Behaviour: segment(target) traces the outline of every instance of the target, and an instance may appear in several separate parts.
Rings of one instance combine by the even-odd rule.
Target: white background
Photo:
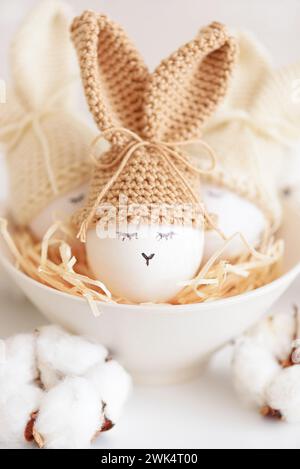
[[[263,421],[256,412],[242,407],[233,393],[229,372],[230,349],[217,356],[207,370],[197,381],[176,387],[156,388],[136,388],[120,424],[115,430],[98,440],[99,448],[281,448],[300,448],[300,427]],[[213,20],[219,20],[237,29],[247,29],[253,31],[270,50],[276,65],[282,65],[300,59],[300,0],[111,0],[68,0],[74,6],[76,14],[89,7],[107,13],[122,24],[139,47],[151,69],[164,57],[184,42],[192,38],[201,26]],[[44,321],[24,298],[9,288],[3,276],[0,282],[0,335],[5,336],[18,331],[30,330]],[[26,10],[35,4],[37,0],[0,0],[0,78],[8,79],[8,49],[10,40]],[[276,309],[289,308],[299,300],[299,281]],[[4,196],[6,190],[3,164],[0,168],[0,197]]]

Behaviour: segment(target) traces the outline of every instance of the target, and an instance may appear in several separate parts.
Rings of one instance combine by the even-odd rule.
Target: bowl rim
[[[206,310],[225,305],[233,305],[240,302],[246,301],[256,296],[260,296],[269,291],[274,289],[284,283],[291,284],[297,277],[300,273],[300,261],[294,267],[278,278],[268,284],[251,291],[230,297],[209,302],[180,305],[162,304],[129,304],[107,303],[96,300],[95,302],[99,309],[105,308],[109,309],[117,307],[125,310],[130,310],[135,312],[141,309],[148,312],[154,312],[161,313],[166,311],[169,315],[172,311],[177,313],[199,310],[201,313],[201,308]],[[45,285],[30,277],[15,266],[7,257],[6,255],[0,257],[0,262],[15,275],[37,287],[47,291],[56,293],[59,297],[70,298],[78,302],[84,302],[86,305],[86,299],[72,295],[68,293],[59,291],[52,287]],[[4,251],[0,246],[0,251]]]

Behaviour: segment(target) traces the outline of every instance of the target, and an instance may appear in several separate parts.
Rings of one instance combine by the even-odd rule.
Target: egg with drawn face
[[[104,283],[116,299],[138,303],[159,303],[170,302],[179,293],[183,286],[197,274],[202,262],[204,238],[204,225],[198,223],[203,216],[202,203],[197,191],[201,176],[211,172],[215,166],[215,155],[208,145],[201,140],[201,145],[208,153],[210,164],[193,165],[186,147],[193,139],[202,139],[203,126],[224,96],[236,59],[236,42],[221,23],[214,22],[202,29],[190,43],[184,45],[165,59],[150,73],[142,57],[122,28],[105,16],[89,11],[75,19],[71,28],[72,38],[77,52],[87,103],[101,134],[92,145],[91,155],[96,162],[85,207],[73,217],[74,224],[78,229],[78,237],[86,246],[88,264],[95,277]],[[118,226],[127,223],[126,229],[114,230],[114,237],[98,229],[111,221],[100,211],[106,207],[111,215],[118,216]],[[100,138],[109,141],[110,147],[103,157],[98,158],[95,147]],[[209,70],[214,70],[214,80],[207,86]],[[131,222],[138,219],[141,224],[137,226]],[[131,86],[128,95],[127,82]],[[191,224],[186,220],[190,215]],[[119,203],[121,198],[127,202]],[[155,220],[158,224],[148,223]]]
[[[202,188],[202,195],[204,204],[208,212],[216,217],[217,226],[227,238],[232,236],[237,233],[241,233],[252,247],[256,248],[262,239],[267,223],[264,214],[255,204],[227,189],[211,184],[205,184]],[[223,247],[225,242],[220,235],[214,230],[210,230],[205,232],[205,239],[204,260],[207,261],[219,250]],[[227,246],[221,256],[221,258],[230,260],[247,252],[247,245],[241,240],[240,236],[236,236]]]
[[[75,211],[83,206],[88,186],[86,183],[74,190],[66,194],[55,199],[34,218],[29,227],[35,238],[39,240],[42,240],[47,231],[55,221],[63,221],[68,220]]]
[[[116,232],[112,235],[102,231],[97,227],[88,231],[86,243],[87,257],[89,265],[96,277],[103,282],[116,297],[123,298],[135,303],[155,302],[160,303],[170,301],[182,288],[182,283],[194,277],[199,269],[202,260],[204,237],[204,229],[185,226],[143,225],[137,226],[130,223],[125,231]]]

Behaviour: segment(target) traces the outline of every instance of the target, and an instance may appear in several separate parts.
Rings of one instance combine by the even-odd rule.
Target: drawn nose
[[[142,257],[145,259],[147,267],[148,265],[149,267],[150,261],[151,260],[154,258],[155,254],[150,254],[149,256],[144,253],[142,253]]]

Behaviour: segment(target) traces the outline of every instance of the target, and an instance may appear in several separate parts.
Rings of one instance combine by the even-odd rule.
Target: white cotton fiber
[[[92,440],[105,425],[105,417],[114,424],[118,419],[131,387],[131,379],[127,372],[115,361],[106,361],[109,352],[102,346],[91,342],[81,337],[70,335],[58,326],[48,326],[40,328],[36,333],[15,336],[3,342],[0,359],[0,441],[10,447],[18,446],[25,443],[25,431],[33,413],[38,413],[34,426],[34,433],[38,443],[49,449],[70,449],[89,448]],[[44,390],[37,385],[41,380]]]
[[[4,384],[7,391],[9,386],[14,392],[20,385],[32,383],[37,378],[37,372],[35,354],[35,338],[34,334],[21,334],[12,337],[4,341],[1,346],[0,369],[0,389]]]
[[[118,420],[121,414],[124,405],[129,395],[132,385],[132,381],[130,376],[118,362],[112,360],[102,364],[100,364],[92,368],[85,376],[95,387],[98,393],[99,398],[105,405],[105,416],[115,424]]]
[[[270,351],[249,337],[246,337],[241,339],[235,348],[232,363],[232,376],[234,385],[236,390],[242,399],[248,404],[257,406],[261,406],[265,405],[265,388],[281,369],[277,361]]]
[[[263,320],[250,330],[248,335],[256,340],[259,344],[267,349],[279,360],[286,360],[292,349],[292,344],[294,339],[297,334],[297,323],[294,311],[289,311],[269,317]]]
[[[41,375],[41,379],[46,389],[50,389],[60,381],[64,376],[79,376],[84,374],[92,367],[99,363],[103,363],[108,354],[107,350],[101,345],[90,342],[83,338],[78,336],[71,335],[58,326],[47,326],[40,329],[39,335],[37,341],[37,362]]]
[[[266,389],[266,402],[268,406],[275,410],[279,411],[283,418],[285,420],[291,423],[300,423],[300,365],[287,368],[283,370],[277,375],[274,378]]]
[[[0,441],[11,447],[17,446],[25,443],[24,433],[27,425],[31,418],[31,414],[38,411],[43,392],[35,385],[28,384],[26,385],[18,385],[13,392],[1,386],[0,391]]]
[[[40,435],[44,442],[47,449],[85,449],[90,447],[91,441],[95,435],[102,427],[104,420],[100,401],[93,385],[83,378],[77,377],[72,377],[64,380],[44,395],[35,425],[35,430]]]

